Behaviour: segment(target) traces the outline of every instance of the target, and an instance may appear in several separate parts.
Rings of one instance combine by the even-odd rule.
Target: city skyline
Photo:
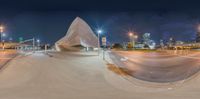
[[[16,0],[11,3],[7,1],[1,1],[4,5],[0,7],[1,8],[0,23],[6,27],[5,31],[8,36],[6,39],[13,38],[14,41],[18,41],[18,38],[23,37],[24,39],[28,39],[33,37],[41,39],[42,42],[47,43],[54,44],[61,36],[65,35],[72,21],[78,16],[84,19],[89,25],[95,33],[98,28],[103,28],[104,32],[107,37],[109,42],[114,43],[121,43],[128,40],[128,32],[130,31],[135,32],[139,37],[139,41],[144,33],[151,33],[153,39],[158,43],[162,39],[166,42],[170,37],[174,37],[176,40],[189,41],[194,41],[196,37],[196,29],[200,21],[200,15],[198,12],[200,9],[197,5],[198,1],[191,2],[185,1],[162,1],[158,0],[148,1],[131,1],[127,0],[123,2],[119,1],[113,4],[113,0],[103,3],[105,1],[98,2],[94,5],[89,5],[94,1],[87,0],[82,3],[78,0],[79,1],[63,1],[63,0],[55,2],[51,1],[48,2],[44,1],[33,1],[27,2],[19,0],[15,5]]]
[[[81,18],[81,15],[84,20],[86,20],[96,34],[97,27],[98,28],[102,28],[108,37],[109,42],[120,42],[127,41],[128,36],[127,32],[131,31],[135,32],[137,35],[141,36],[145,33],[150,33],[152,34],[152,38],[157,42],[161,39],[167,40],[171,37],[173,37],[177,39],[177,40],[190,41],[195,40],[196,32],[196,28],[198,25],[198,18],[194,19],[187,19],[190,17],[187,15],[176,15],[176,18],[172,17],[173,18],[168,18],[175,15],[169,13],[169,16],[160,16],[156,14],[141,14],[127,15],[130,13],[125,12],[121,13],[117,13],[110,15],[100,15],[96,17],[95,16],[97,15],[93,14],[74,14],[70,16],[68,16],[67,12],[60,12],[59,15],[55,15],[51,14],[46,18],[45,17],[45,13],[44,15],[32,14],[31,15],[27,13],[23,14],[21,14],[12,19],[12,21],[8,20],[4,21],[3,24],[6,28],[5,30],[8,34],[14,38],[16,38],[23,37],[29,39],[27,38],[33,37],[42,39],[43,42],[51,43],[52,44],[53,43],[65,34],[68,29],[69,26],[74,18],[79,15]],[[117,40],[113,39],[115,38],[120,38]],[[105,20],[107,21],[102,21]],[[55,36],[50,36],[53,35]],[[16,40],[18,39],[13,39]]]

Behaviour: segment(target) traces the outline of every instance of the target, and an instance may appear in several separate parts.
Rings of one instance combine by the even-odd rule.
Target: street
[[[132,98],[141,99],[154,99],[158,97],[162,99],[198,99],[200,90],[200,86],[197,85],[200,83],[200,76],[197,75],[196,78],[191,80],[186,83],[181,84],[182,86],[173,87],[171,90],[167,89],[172,86],[159,87],[161,86],[156,84],[153,86],[149,85],[149,83],[144,83],[140,86],[133,82],[134,80],[130,81],[119,75],[109,70],[107,64],[98,56],[96,52],[51,52],[48,54],[41,52],[37,52],[29,55],[24,55],[17,57],[11,61],[6,65],[0,73],[0,98],[3,99],[95,99],[134,99]],[[148,80],[147,74],[149,74],[150,70],[156,74],[148,76],[153,76],[160,75],[160,77],[166,77],[168,81],[170,80],[169,75],[162,75],[167,72],[162,69],[165,68],[170,71],[175,72],[175,68],[177,68],[177,73],[173,73],[174,75],[177,74],[177,77],[171,76],[173,78],[178,78],[181,73],[179,70],[181,66],[174,67],[174,68],[170,68],[170,64],[159,65],[163,61],[177,59],[177,65],[185,63],[179,63],[180,61],[189,60],[196,62],[199,54],[195,52],[195,53],[185,56],[179,56],[165,53],[149,52],[140,52],[133,51],[129,52],[114,52],[118,58],[122,57],[123,58],[120,63],[124,66],[128,63],[129,68],[135,70],[137,73],[136,78],[142,79],[138,77],[144,77],[144,80]],[[192,68],[188,68],[184,65],[182,70],[188,71],[185,69],[194,70],[193,74],[197,72],[194,67],[194,63],[190,63]],[[156,60],[156,63],[153,62],[148,64],[147,63],[152,60]],[[120,56],[121,55],[127,56],[127,58]],[[142,60],[139,60],[143,57],[146,57]],[[135,65],[134,63],[138,63],[140,65]],[[152,77],[150,80],[155,81]],[[197,92],[191,91],[187,90],[194,90]],[[159,71],[165,72],[163,73],[157,71]],[[138,70],[134,69],[137,67]],[[164,80],[160,78],[163,82]],[[138,75],[143,74],[145,75]]]
[[[129,70],[128,74],[138,79],[146,81],[163,83],[172,82],[183,80],[184,80],[190,77],[196,73],[200,70],[200,60],[199,55],[200,57],[200,52],[194,52],[196,51],[188,52],[187,52],[161,52],[156,51],[152,52],[132,51],[114,51],[109,53],[110,57],[114,63],[116,65],[122,68],[128,69]]]

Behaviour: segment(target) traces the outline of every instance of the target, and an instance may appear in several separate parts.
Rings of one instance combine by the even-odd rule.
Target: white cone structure
[[[98,46],[98,39],[97,37],[89,26],[85,21],[78,17],[72,22],[72,23],[68,30],[66,35],[58,41],[57,41],[55,45],[56,45],[56,50],[61,51],[62,48],[67,49],[71,48],[75,46],[80,46],[78,45],[85,47],[90,47],[94,48]]]

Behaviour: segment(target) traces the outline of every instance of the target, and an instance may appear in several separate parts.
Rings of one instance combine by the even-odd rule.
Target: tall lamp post
[[[4,27],[2,26],[0,26],[0,35],[2,47],[5,45],[2,43],[2,34],[4,30]]]
[[[4,44],[6,35],[5,33],[2,33],[2,39],[3,51],[5,48],[5,42]]]
[[[38,39],[36,40],[37,44],[38,50],[40,49],[40,39]]]
[[[37,46],[40,46],[40,40],[38,38],[37,40],[36,43],[37,41]]]
[[[133,47],[135,44],[135,42],[138,37],[138,36],[131,32],[129,32],[130,42],[133,43]]]
[[[2,34],[4,30],[4,28],[5,27],[1,26],[0,27],[1,39],[1,43],[2,41]]]
[[[133,33],[130,32],[129,34],[130,40],[131,43],[133,40]]]
[[[6,42],[5,41],[6,34],[4,33],[2,33],[2,42]]]
[[[134,37],[135,42],[136,40],[137,42],[138,37],[136,34]]]
[[[102,30],[99,30],[97,31],[98,35],[98,56],[100,53],[100,35],[102,32]]]

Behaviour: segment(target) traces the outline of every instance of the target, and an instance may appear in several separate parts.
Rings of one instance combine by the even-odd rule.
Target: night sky
[[[196,28],[200,22],[200,2],[196,1],[188,0],[147,0],[124,0],[120,1],[112,0],[53,0],[23,0],[14,0],[16,1],[8,0],[1,0],[0,9],[0,23],[6,27],[5,33],[8,33],[6,39],[13,38],[13,40],[17,41],[19,37],[23,37],[24,39],[28,39],[32,37],[39,38],[44,43],[48,43],[53,44],[63,36],[66,34],[68,28],[73,20],[78,16],[85,20],[91,27],[94,31],[98,28],[102,28],[110,43],[117,42],[124,42],[128,41],[128,36],[127,32],[132,31],[136,32],[140,38],[145,32],[151,33],[151,38],[158,42],[161,39],[167,40],[171,37],[174,37],[176,40],[191,41],[195,39]]]

